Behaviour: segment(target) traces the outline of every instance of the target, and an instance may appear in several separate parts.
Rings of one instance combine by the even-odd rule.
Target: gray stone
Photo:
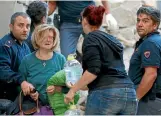
[[[119,30],[119,33],[127,40],[133,40],[134,38],[135,31],[134,33],[135,29],[135,26],[131,26],[133,27],[124,28]]]
[[[133,47],[136,41],[134,40],[128,40],[119,33],[116,35],[115,35],[119,41],[123,44],[125,48],[128,47]]]
[[[111,10],[118,7],[122,4],[123,4],[125,0],[107,0],[109,1],[109,5]]]
[[[123,57],[126,71],[128,72],[130,61],[130,59],[134,51],[134,48],[126,48],[124,49],[124,53]]]
[[[132,10],[133,15],[136,16],[136,13],[140,6],[142,6],[142,2],[138,0],[127,0],[124,2],[125,3],[121,5],[122,7],[130,10],[131,12]]]
[[[118,23],[118,26],[122,28],[124,27],[128,27],[134,25],[135,25],[135,21],[136,19],[133,12],[130,10],[123,7],[123,5],[119,7],[113,10],[112,9],[112,13]]]

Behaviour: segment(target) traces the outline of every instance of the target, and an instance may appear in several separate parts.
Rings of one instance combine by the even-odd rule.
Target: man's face
[[[17,17],[16,18],[14,22],[14,24],[10,24],[10,29],[14,36],[18,41],[23,41],[27,39],[29,31],[30,31],[30,26],[31,22],[30,18],[26,17],[19,16]]]
[[[153,21],[149,15],[141,13],[141,15],[140,13],[137,17],[137,21],[136,28],[139,36],[142,37],[146,36],[147,34],[152,32],[156,30],[157,28],[157,24],[153,22]]]

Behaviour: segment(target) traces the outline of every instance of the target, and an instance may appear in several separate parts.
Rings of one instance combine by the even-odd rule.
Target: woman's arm
[[[75,93],[76,92],[82,88],[83,88],[96,79],[97,76],[91,73],[87,70],[86,70],[83,75],[80,79],[70,90]]]
[[[80,79],[70,90],[66,95],[64,101],[66,102],[64,103],[68,103],[67,104],[73,100],[75,93],[76,92],[90,83],[95,80],[97,76],[93,74],[86,70],[83,75]]]

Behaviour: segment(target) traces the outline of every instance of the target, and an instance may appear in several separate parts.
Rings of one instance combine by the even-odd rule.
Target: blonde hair
[[[34,31],[32,35],[31,42],[32,40],[32,44],[35,50],[39,49],[40,48],[39,43],[41,43],[44,38],[44,33],[45,35],[46,31],[48,31],[52,30],[53,32],[54,37],[53,38],[53,46],[51,50],[54,51],[57,47],[59,43],[59,33],[57,29],[53,26],[48,24],[42,24],[38,26],[37,26]]]

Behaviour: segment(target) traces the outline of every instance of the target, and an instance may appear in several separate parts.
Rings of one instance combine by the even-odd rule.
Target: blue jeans
[[[109,88],[107,89],[101,89],[93,91],[90,92],[88,96],[86,107],[85,115],[135,115],[137,112],[137,107],[138,103],[136,99],[136,94],[135,89],[127,88]]]
[[[11,100],[5,99],[0,99],[0,115],[5,114],[6,111],[9,106],[12,102]]]
[[[76,51],[77,44],[79,39],[79,37],[83,31],[82,29],[82,25],[81,24],[71,23],[69,23],[65,22],[61,24],[60,29],[60,43],[61,53],[67,58],[68,55],[71,54],[75,53]]]
[[[147,102],[143,102],[145,101],[140,100],[138,106],[138,110],[137,115],[161,115],[161,99],[159,98],[154,99],[156,100],[150,100]]]

